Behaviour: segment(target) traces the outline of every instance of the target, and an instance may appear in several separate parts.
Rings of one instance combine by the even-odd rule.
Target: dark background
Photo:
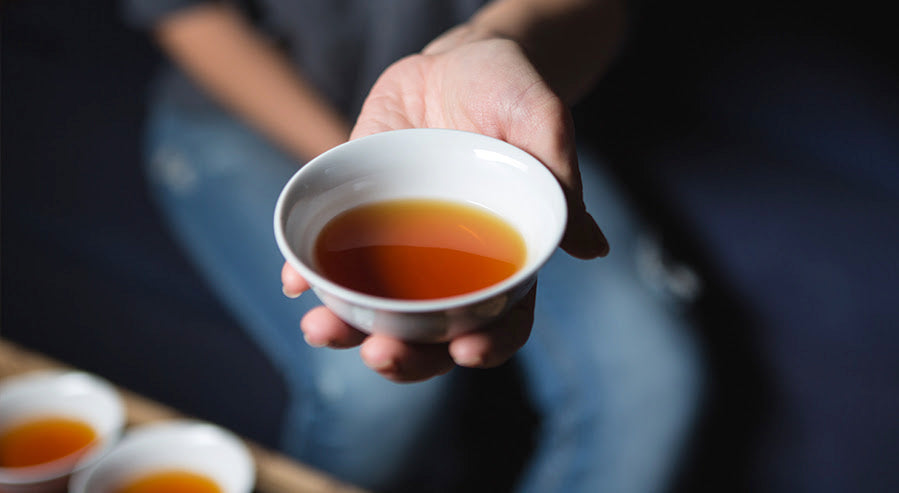
[[[702,272],[707,288],[695,308],[710,368],[709,394],[692,451],[686,460],[677,488],[684,491],[899,491],[895,457],[899,457],[896,283],[899,205],[899,97],[893,20],[874,1],[832,6],[818,2],[672,2],[644,0],[636,18],[630,42],[597,93],[577,108],[579,136],[597,143],[672,251]],[[192,414],[221,424],[274,447],[285,393],[278,375],[213,298],[177,249],[151,205],[139,171],[141,126],[147,88],[160,55],[145,36],[122,25],[115,1],[12,0],[0,5],[2,242],[2,336],[105,377]],[[450,470],[422,471],[459,490],[501,491],[511,484],[510,476],[483,477],[490,465],[512,473],[526,457],[534,421],[508,368],[472,374],[479,383],[459,406],[477,430],[494,426],[507,438],[488,445],[466,436],[473,447],[456,466],[472,472],[463,479]]]
[[[277,376],[212,297],[171,240],[151,205],[140,174],[140,140],[146,90],[159,55],[141,33],[130,31],[120,21],[115,2],[12,1],[2,4],[2,336],[175,405],[188,413],[227,423],[268,444],[275,438],[279,408],[284,398]],[[257,413],[234,413],[229,411],[250,402]]]

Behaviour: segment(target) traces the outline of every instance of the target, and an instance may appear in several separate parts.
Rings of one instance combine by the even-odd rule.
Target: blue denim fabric
[[[586,261],[575,259],[559,250],[540,273],[535,322],[530,340],[519,354],[533,399],[543,420],[534,461],[522,481],[523,491],[646,492],[663,491],[675,467],[701,393],[701,357],[684,306],[699,288],[697,279],[678,279],[675,268],[661,268],[655,242],[611,179],[603,171],[599,160],[582,147],[579,151],[587,208],[603,229],[612,247],[608,258]]]
[[[390,383],[363,365],[356,350],[338,351],[312,348],[304,343],[298,325],[302,314],[320,302],[309,292],[297,300],[288,300],[280,290],[280,272],[283,260],[273,239],[272,220],[277,193],[299,165],[241,125],[219,113],[187,114],[159,108],[151,120],[148,143],[147,172],[151,188],[178,241],[243,327],[283,374],[288,387],[289,405],[282,428],[282,449],[307,463],[364,486],[377,486],[400,472],[411,446],[425,430],[428,419],[436,419],[451,379],[437,379],[415,386]]]
[[[300,165],[223,113],[194,114],[171,107],[156,107],[151,118],[147,151],[147,172],[151,187],[176,237],[214,289],[260,347],[283,373],[289,388],[290,402],[282,428],[282,450],[307,463],[365,487],[382,488],[404,473],[404,467],[429,426],[437,421],[453,391],[453,373],[421,383],[400,385],[388,382],[362,365],[356,350],[312,349],[302,341],[297,321],[319,301],[309,292],[297,300],[286,299],[280,291],[280,271],[283,261],[272,237],[272,214],[279,190]],[[609,258],[591,261],[574,260],[560,251],[540,274],[536,321],[531,339],[519,355],[527,390],[542,418],[537,452],[520,485],[524,491],[650,492],[663,490],[684,442],[700,392],[700,360],[681,301],[660,283],[647,282],[646,272],[654,271],[642,245],[646,238],[622,197],[601,172],[598,161],[583,155],[586,201],[614,246]]]

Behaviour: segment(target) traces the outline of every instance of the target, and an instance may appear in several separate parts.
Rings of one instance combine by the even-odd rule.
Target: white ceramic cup
[[[316,294],[328,308],[352,326],[369,333],[381,333],[409,341],[440,342],[481,326],[500,315],[526,294],[536,281],[537,272],[559,245],[566,225],[567,215],[566,201],[559,183],[544,165],[528,153],[503,141],[475,133],[441,129],[408,129],[380,133],[350,141],[325,152],[302,167],[286,184],[276,204],[274,223],[276,241],[284,257],[309,283]],[[495,285],[463,295],[431,300],[388,299],[361,293],[336,284],[322,275],[314,260],[314,247],[317,236],[328,221],[346,210],[368,203],[411,198],[447,200],[478,205],[500,216],[522,235],[527,249],[525,264],[514,275]]]
[[[0,467],[0,492],[9,493],[64,491],[70,474],[95,462],[118,440],[125,425],[125,413],[124,406],[115,387],[105,380],[86,372],[49,370],[34,372],[8,378],[0,382],[0,432],[8,430],[14,426],[44,417],[61,417],[75,419],[89,425],[94,431],[97,438],[82,455],[64,457],[54,461],[32,466],[9,468]]]
[[[109,493],[151,473],[171,470],[188,471],[202,475],[214,481],[224,493],[251,493],[255,482],[255,465],[248,449],[236,435],[216,425],[194,420],[172,420],[141,425],[130,429],[113,449],[100,460],[74,474],[69,484],[69,493]]]

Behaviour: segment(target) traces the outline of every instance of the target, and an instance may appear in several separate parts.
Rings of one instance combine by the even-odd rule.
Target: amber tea
[[[0,467],[10,468],[34,466],[67,457],[75,461],[97,437],[92,427],[77,419],[53,416],[38,418],[13,426],[0,434]]]
[[[413,300],[436,299],[469,293],[498,283],[512,275],[523,266],[526,258],[526,248],[523,238],[512,226],[488,210],[471,205],[448,201],[424,199],[400,199],[359,206],[339,215],[326,224],[316,241],[314,249],[315,260],[320,273],[334,282],[350,289],[380,297]]]
[[[115,493],[222,493],[221,489],[216,482],[202,474],[184,470],[165,470],[147,474],[136,479],[115,491]]]

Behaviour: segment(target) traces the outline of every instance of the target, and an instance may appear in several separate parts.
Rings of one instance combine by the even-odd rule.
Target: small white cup
[[[564,195],[557,180],[542,163],[524,151],[503,141],[475,133],[441,129],[408,129],[380,133],[347,142],[324,153],[303,166],[286,184],[276,204],[274,223],[276,241],[286,261],[303,276],[323,303],[346,322],[365,332],[386,334],[409,341],[441,342],[478,327],[500,315],[527,293],[536,281],[537,272],[559,245],[566,225],[567,211]],[[525,264],[512,276],[495,285],[463,295],[431,300],[411,300],[389,299],[361,293],[336,284],[322,275],[314,260],[314,243],[325,224],[340,213],[360,205],[388,200],[410,198],[447,200],[479,205],[499,215],[522,235],[527,249]]]
[[[74,474],[69,484],[69,493],[108,493],[153,472],[176,470],[193,472],[214,480],[224,493],[251,493],[255,482],[255,465],[249,451],[243,442],[234,434],[213,424],[192,420],[173,420],[142,425],[130,429],[113,449],[100,460]]]
[[[64,417],[82,421],[93,429],[97,437],[86,452],[76,458],[71,456],[32,466],[11,468],[0,468],[0,492],[11,493],[63,491],[70,474],[95,462],[117,441],[125,425],[125,413],[124,406],[115,387],[105,380],[86,372],[46,370],[34,372],[0,381],[0,432],[19,424],[45,417]]]

